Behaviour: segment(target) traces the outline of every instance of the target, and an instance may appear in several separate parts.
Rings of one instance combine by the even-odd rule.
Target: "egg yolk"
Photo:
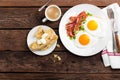
[[[88,29],[93,31],[97,29],[98,27],[98,25],[96,21],[94,20],[90,20],[92,21],[89,21],[87,25]]]
[[[90,39],[88,35],[84,34],[82,34],[79,38],[79,43],[83,45],[87,45],[90,41]]]

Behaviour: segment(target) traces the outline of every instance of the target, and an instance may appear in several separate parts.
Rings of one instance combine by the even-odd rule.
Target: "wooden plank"
[[[111,70],[111,68],[105,68],[101,59],[101,55],[100,54],[90,57],[80,57],[70,53],[71,52],[53,52],[50,54],[46,56],[41,57],[34,54],[30,52],[20,52],[2,51],[4,52],[0,52],[0,72],[41,72],[52,73],[50,72],[55,73],[84,73],[84,74],[87,73],[102,73],[100,74],[105,73],[120,73],[120,70]],[[57,58],[54,57],[55,54],[59,56],[61,58],[60,62]]]
[[[49,21],[45,23],[42,23],[42,19],[44,18],[44,10],[41,12],[36,11],[39,9],[37,8],[0,8],[0,28],[4,29],[7,28],[18,28],[16,29],[21,28],[33,28],[34,26],[41,25],[47,25],[53,28],[58,28],[59,26],[59,24],[60,20],[55,22],[51,22]],[[68,11],[68,8],[61,8],[62,10],[62,14],[64,14],[67,9]]]
[[[26,43],[27,39],[28,32],[31,30],[0,30],[0,50],[4,51],[3,50],[19,51],[29,51],[28,47],[27,46],[27,41]],[[60,40],[60,39],[59,37],[58,43],[60,46],[60,48],[56,47],[55,51],[57,51],[66,50],[62,44]],[[58,30],[56,32],[58,35]]]
[[[60,74],[46,73],[0,73],[0,79],[5,80],[119,80],[120,76],[120,74]]]
[[[60,6],[73,6],[79,4],[86,3],[93,4],[99,6],[106,6],[112,3],[114,3],[118,2],[120,5],[120,1],[118,0],[64,0],[64,3],[63,0],[52,0],[50,4],[56,4]],[[16,0],[18,1],[14,0],[1,0],[0,2],[0,6],[41,6],[47,2],[47,0],[33,0],[35,1],[31,0]]]

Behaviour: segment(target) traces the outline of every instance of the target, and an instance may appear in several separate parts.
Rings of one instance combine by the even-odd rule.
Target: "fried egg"
[[[102,32],[102,26],[101,19],[97,17],[93,16],[88,16],[84,25],[83,23],[84,26],[84,29],[87,30],[85,31],[94,36],[100,37],[104,37],[103,33]]]
[[[97,41],[97,39],[93,37],[89,34],[87,32],[79,31],[76,35],[75,41],[75,45],[80,48],[90,47],[90,46],[94,45]]]

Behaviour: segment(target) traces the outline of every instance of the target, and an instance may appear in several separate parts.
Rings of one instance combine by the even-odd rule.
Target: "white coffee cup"
[[[60,8],[56,5],[51,5],[47,7],[45,11],[45,18],[41,20],[43,21],[41,22],[46,22],[47,20],[52,21],[56,21],[60,19],[58,18],[60,18],[62,13]]]

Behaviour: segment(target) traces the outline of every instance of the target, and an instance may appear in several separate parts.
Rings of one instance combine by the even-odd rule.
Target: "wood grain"
[[[46,56],[41,57],[34,54],[30,52],[26,51],[20,52],[20,51],[15,52],[9,51],[2,51],[4,52],[0,52],[0,72],[32,72],[55,73],[82,73],[80,74],[93,73],[91,74],[96,73],[96,74],[98,73],[102,74],[104,73],[108,74],[107,73],[111,74],[116,73],[120,73],[120,70],[111,70],[111,68],[105,68],[101,59],[101,55],[100,54],[90,57],[80,57],[70,53],[71,52],[55,52],[55,51],[52,53]],[[55,54],[59,56],[60,58],[61,56],[61,60],[60,61],[56,58],[54,56]]]
[[[61,47],[60,48],[56,48],[52,53],[46,56],[41,57],[36,55],[29,51],[28,47],[27,46],[26,40],[28,32],[35,26],[40,25],[47,25],[53,28],[56,32],[58,35],[58,28],[60,20],[56,22],[51,22],[49,21],[45,23],[40,22],[44,17],[44,9],[41,13],[37,11],[39,7],[46,3],[47,0],[0,0],[0,80],[119,80],[120,76],[120,70],[112,70],[110,67],[106,68],[104,66],[101,58],[101,54],[100,53],[94,56],[90,57],[80,57],[73,54],[66,50],[64,46],[62,44],[60,40],[58,40],[58,44],[59,43]],[[75,5],[85,3],[93,4],[102,8],[103,7],[107,6],[112,3],[116,2],[120,5],[120,0],[63,0],[52,0],[50,4],[55,4],[60,6],[62,10],[62,14],[63,14],[70,8]],[[61,59],[60,62],[56,57],[55,59],[54,55],[58,55]]]
[[[0,38],[1,36],[0,41],[0,51],[10,50],[11,51],[29,51],[29,50],[27,46],[27,38],[28,32],[31,30],[0,30]],[[55,51],[61,51],[66,50],[62,44],[60,40],[60,39],[59,37],[58,44],[60,45],[60,49],[59,47],[56,47]],[[56,30],[57,35],[58,34],[58,30]]]
[[[52,22],[48,21],[45,23],[43,23],[41,22],[44,17],[45,17],[44,14],[44,10],[41,12],[36,11],[39,9],[37,8],[0,8],[0,28],[4,29],[9,28],[17,28],[15,29],[24,28],[32,28],[38,25],[47,25],[53,28],[59,28],[59,24],[60,20],[55,22]],[[68,8],[61,8],[62,10],[62,14],[64,14]]]
[[[79,4],[86,3],[93,4],[99,6],[106,6],[112,3],[114,3],[118,2],[120,5],[120,1],[118,0],[64,0],[64,3],[63,0],[52,0],[50,4],[56,4],[60,6],[73,6]],[[0,2],[0,6],[40,6],[44,5],[47,1],[48,0],[1,0]]]
[[[29,73],[5,73],[7,74],[3,73],[0,73],[0,78],[3,80],[118,80],[120,78],[120,74],[63,74],[49,73],[31,73],[33,74]]]

